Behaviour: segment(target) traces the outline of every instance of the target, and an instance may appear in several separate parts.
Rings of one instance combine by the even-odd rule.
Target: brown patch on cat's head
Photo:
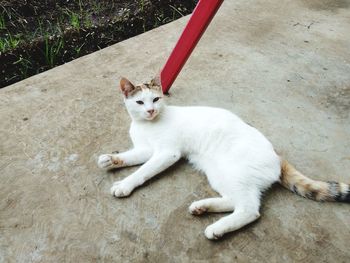
[[[156,91],[162,93],[162,90],[160,78],[161,77],[157,76],[156,77],[152,79],[149,83],[144,83],[140,85],[141,89],[145,89],[149,88],[148,89]]]
[[[150,86],[161,90],[162,89],[160,77],[158,74],[157,76],[152,79],[150,83]]]
[[[154,90],[161,93],[162,91],[160,80],[160,78],[158,77],[153,78],[150,83],[145,83],[138,85],[134,85],[127,79],[123,77],[120,81],[120,88],[126,98],[132,96],[138,92],[147,89]]]

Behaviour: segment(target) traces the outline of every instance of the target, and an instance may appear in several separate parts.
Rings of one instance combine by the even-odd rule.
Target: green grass
[[[17,47],[20,43],[20,39],[17,38],[8,33],[5,37],[1,38],[0,39],[0,52],[4,52],[10,49],[13,49]]]
[[[145,5],[145,1],[143,0],[139,0],[139,6],[142,13],[144,10]]]
[[[27,78],[28,76],[28,70],[32,65],[32,64],[29,60],[24,58],[21,55],[20,58],[13,64],[19,64],[20,67],[19,68],[22,78]]]
[[[53,68],[54,67],[61,50],[64,48],[64,41],[60,34],[58,34],[58,37],[51,37],[52,33],[53,32],[49,32],[53,30],[57,32],[61,31],[60,27],[58,27],[52,28],[51,22],[49,28],[51,30],[48,30],[44,32],[43,27],[42,21],[38,20],[39,26],[38,30],[40,35],[43,37],[44,41],[44,48],[43,53],[45,57],[46,64],[51,68]]]
[[[20,41],[20,40],[14,37],[10,34],[9,35],[9,36],[7,40],[6,41],[8,44],[9,48],[13,49],[17,47],[19,45]]]
[[[172,9],[172,10],[180,15],[180,17],[183,17],[185,15],[181,12],[180,8],[177,8],[171,5],[168,6]],[[173,12],[173,21],[175,19],[175,15]]]
[[[82,48],[85,44],[84,42],[81,46],[77,47],[74,48],[76,53],[76,56],[79,57],[80,55],[81,50]]]
[[[91,18],[91,17],[86,16],[83,23],[84,28],[88,28],[92,27],[93,23],[92,19]]]
[[[72,11],[68,10],[67,9],[66,13],[68,17],[70,25],[75,29],[79,30],[81,27],[81,23],[79,14],[78,14]]]
[[[5,52],[7,50],[7,46],[5,41],[1,38],[0,41],[0,52]]]
[[[80,29],[80,22],[79,15],[75,13],[72,13],[70,19],[71,25],[74,27],[72,28]]]
[[[167,23],[175,20],[177,16],[178,17],[182,17],[185,16],[185,13],[182,12],[181,8],[178,8],[172,5],[169,5],[172,11],[172,16],[170,17],[165,15],[164,13],[160,12],[156,13],[155,16],[155,22],[153,26],[154,27],[158,27],[159,25]]]
[[[94,12],[99,13],[100,13],[103,8],[102,2],[101,4],[99,1],[94,1],[92,2],[91,2]],[[111,9],[115,8],[114,7],[114,3],[113,1]]]
[[[56,39],[50,39],[49,35],[45,35],[44,37],[45,41],[45,48],[44,52],[47,65],[51,68],[53,68],[55,65],[56,60],[61,50],[64,46],[64,40],[60,37]]]
[[[0,2],[0,53],[13,53],[15,60],[9,63],[16,65],[15,71],[5,77],[8,84],[13,79],[26,78],[38,72],[54,67],[62,63],[89,53],[116,41],[121,39],[125,35],[144,32],[152,28],[171,21],[188,13],[186,8],[168,4],[169,5],[159,4],[159,9],[150,8],[149,6],[157,3],[147,0],[136,0],[128,2],[120,1],[114,1],[110,2],[91,0],[70,1],[73,5],[57,4],[53,12],[49,16],[42,11],[29,16],[21,13],[15,4],[4,5]],[[130,18],[136,18],[136,26],[127,22]],[[94,33],[101,34],[91,38],[83,37]],[[46,10],[42,6],[36,7],[41,11]],[[5,3],[12,3],[9,0]],[[62,3],[67,1],[57,1]],[[114,27],[109,29],[110,25]]]
[[[6,26],[4,14],[2,13],[0,16],[0,30],[6,29]]]
[[[79,30],[82,28],[88,28],[92,26],[93,24],[92,17],[88,14],[86,12],[85,14],[83,9],[80,10],[80,13],[77,13],[70,10],[66,9],[64,13],[66,14],[69,23],[74,29]]]

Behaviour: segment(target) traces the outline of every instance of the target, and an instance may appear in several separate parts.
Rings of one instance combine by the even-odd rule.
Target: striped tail
[[[280,182],[284,187],[301,196],[317,201],[333,201],[350,203],[350,185],[348,184],[331,181],[325,182],[313,180],[307,177],[300,172],[285,160],[282,160]]]

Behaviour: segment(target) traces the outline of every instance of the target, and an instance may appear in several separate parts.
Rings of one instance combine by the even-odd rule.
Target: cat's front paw
[[[123,165],[123,161],[117,157],[111,154],[102,154],[104,155],[100,155],[97,162],[99,167],[104,169],[108,169],[113,168],[120,167]]]
[[[111,188],[111,194],[116,197],[124,197],[129,196],[132,191],[134,188],[129,182],[125,181],[125,178],[124,180],[115,182]]]
[[[220,238],[224,235],[224,233],[217,225],[213,224],[211,225],[210,225],[206,228],[204,233],[207,238],[211,240],[216,240]]]
[[[200,215],[206,212],[207,210],[207,208],[203,205],[201,201],[196,201],[192,203],[189,207],[189,212],[193,215]]]

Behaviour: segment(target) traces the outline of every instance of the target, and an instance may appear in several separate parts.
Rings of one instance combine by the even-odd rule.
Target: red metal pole
[[[160,79],[162,87],[163,93],[167,93],[179,73],[209,24],[224,0],[199,0],[199,1],[190,18],[190,19],[171,54],[163,68],[160,74]]]

